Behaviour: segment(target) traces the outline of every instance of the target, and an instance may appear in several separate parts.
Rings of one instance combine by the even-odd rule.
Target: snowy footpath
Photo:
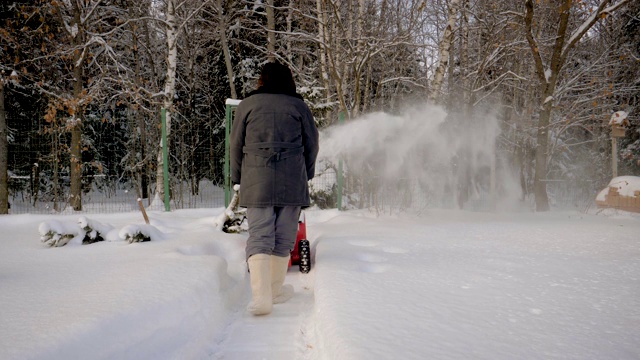
[[[296,292],[295,297],[286,303],[274,305],[273,312],[268,316],[254,316],[241,309],[234,317],[227,330],[225,330],[212,359],[237,360],[290,360],[303,359],[306,353],[312,351],[312,345],[308,343],[309,339],[305,334],[310,322],[314,301],[312,283],[311,279],[313,275],[300,273],[296,267],[292,267],[286,278],[286,283],[294,286]],[[248,296],[244,304],[249,302]]]
[[[381,214],[364,211],[307,210],[306,214],[313,259],[312,272],[303,275],[294,267],[289,270],[286,282],[295,286],[295,297],[287,303],[275,305],[271,316],[253,317],[244,310],[250,298],[249,281],[244,255],[245,234],[226,234],[215,230],[214,219],[223,209],[201,209],[150,213],[151,224],[163,237],[149,242],[129,244],[118,237],[118,229],[144,222],[138,213],[91,215],[92,220],[113,226],[105,241],[87,245],[75,243],[51,248],[39,241],[38,226],[44,221],[78,222],[76,215],[18,215],[0,216],[0,359],[277,359],[281,360],[382,359],[640,359],[640,215],[611,211],[588,214],[573,212],[525,213],[481,213],[426,209],[421,215]]]

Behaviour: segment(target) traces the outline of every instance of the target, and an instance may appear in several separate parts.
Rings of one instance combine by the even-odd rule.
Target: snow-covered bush
[[[62,221],[52,220],[44,222],[39,225],[39,232],[41,236],[41,241],[51,247],[59,247],[71,243],[78,245],[90,244],[101,241],[117,241],[124,240],[130,243],[163,239],[165,235],[154,226],[147,224],[138,224],[128,225],[124,227],[116,234],[113,226],[83,216],[76,221]]]
[[[237,184],[233,186],[234,194],[227,208],[213,220],[217,230],[229,233],[239,233],[244,231],[248,231],[248,223],[244,221],[246,218],[246,209],[240,209],[238,206],[240,185]]]
[[[228,233],[239,233],[243,232],[248,231],[248,223],[249,222],[245,221],[246,217],[246,209],[240,209],[233,213],[233,217],[229,218],[222,226],[222,229],[218,228],[218,224],[216,224],[217,228],[222,231]]]
[[[317,206],[321,209],[336,208],[337,192],[337,183],[335,165],[324,159],[317,160],[316,169],[317,172],[314,178],[310,181],[309,185],[310,197],[313,205]]]
[[[139,227],[133,225],[129,225],[120,230],[119,234],[120,238],[130,243],[151,241],[150,235]]]
[[[104,224],[95,220],[87,218],[83,216],[78,219],[78,224],[80,228],[85,234],[83,239],[82,244],[90,244],[101,241],[104,241],[107,233],[111,231],[114,227],[108,224]]]
[[[82,239],[84,238],[85,234],[76,224],[68,222],[63,222],[55,220],[48,220],[40,224],[38,229],[41,236],[41,241],[51,247],[61,247],[73,241],[75,243],[82,243]]]
[[[160,240],[164,238],[163,233],[154,226],[149,224],[139,224],[137,225],[128,225],[122,228],[119,232],[119,237],[124,240],[130,243],[151,241]]]

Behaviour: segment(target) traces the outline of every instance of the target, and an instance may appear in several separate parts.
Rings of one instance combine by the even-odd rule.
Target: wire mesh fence
[[[157,143],[158,135],[150,133],[146,144],[142,144],[126,124],[98,121],[90,125],[91,138],[83,143],[82,213],[108,213],[138,210],[137,198],[142,198],[145,206],[152,205],[155,194],[157,148],[150,144]],[[69,136],[61,124],[47,123],[33,114],[19,114],[9,119],[10,130],[9,163],[9,190],[10,214],[44,214],[74,212],[70,205]],[[503,195],[500,191],[492,193],[487,184],[481,184],[462,199],[455,184],[436,186],[423,179],[399,176],[391,181],[382,180],[374,173],[368,175],[351,173],[345,175],[343,188],[339,187],[337,166],[333,164],[320,171],[310,183],[312,204],[321,208],[336,208],[340,202],[345,209],[366,208],[379,212],[413,211],[418,212],[431,208],[455,208],[476,211],[493,210]],[[206,126],[196,126],[186,121],[176,126],[170,141],[170,209],[205,208],[225,207],[224,174],[224,129],[219,126],[224,120],[219,119]],[[565,180],[546,183],[553,208],[585,210],[592,206],[598,190],[594,182]],[[524,207],[530,206],[530,196],[521,196]]]
[[[380,213],[389,212],[413,211],[419,213],[430,208],[460,208],[454,193],[435,193],[422,187],[418,181],[407,179],[402,179],[394,186],[388,184],[366,189],[346,189],[343,193],[343,208],[367,208]],[[82,194],[83,213],[111,213],[131,211],[137,211],[138,194],[129,184],[121,182],[121,177],[94,175],[91,190]],[[36,214],[69,213],[73,212],[69,204],[69,186],[63,185],[58,196],[38,196],[31,191],[33,179],[28,176],[11,176],[10,181],[10,191],[11,214],[31,213]],[[193,184],[186,182],[172,183],[171,209],[218,208],[225,206],[224,187],[209,180],[201,180],[196,191]],[[581,182],[557,181],[547,185],[552,205],[555,209],[585,211],[594,206],[594,200],[598,190],[592,182]],[[312,204],[321,208],[336,208],[337,204],[336,174],[323,173],[311,182]],[[487,192],[476,194],[465,201],[461,208],[472,211],[488,211],[494,209],[497,200]],[[151,206],[153,197],[142,200],[145,206]],[[527,201],[523,201],[523,206],[527,208]],[[62,182],[67,183],[66,177]]]
[[[84,122],[81,149],[82,162],[81,193],[82,213],[107,213],[137,210],[137,198],[142,198],[145,205],[151,205],[156,193],[156,162],[159,140],[157,121],[148,118],[142,127],[138,121],[130,121],[128,114],[121,114],[117,120],[87,116]],[[71,137],[65,119],[44,120],[41,112],[18,112],[8,112],[9,140],[8,179],[10,214],[34,213],[39,214],[72,212],[71,205],[70,151]],[[169,169],[170,177],[171,209],[224,206],[224,194],[221,184],[222,180],[224,153],[224,135],[218,130],[221,120],[212,119],[210,123],[197,126],[182,119],[177,119],[175,129],[170,139]]]
[[[380,213],[390,213],[408,211],[419,213],[431,208],[462,209],[472,211],[490,211],[495,209],[496,203],[500,201],[500,194],[494,195],[487,191],[475,193],[460,204],[458,194],[452,191],[434,191],[417,179],[400,178],[395,184],[383,183],[375,184],[375,178],[368,180],[368,185],[363,185],[363,179],[346,178],[343,190],[343,208],[349,209],[364,208]],[[9,179],[11,214],[31,213],[36,214],[75,213],[69,204],[69,181],[66,175],[60,177],[57,193],[52,190],[53,184],[39,180],[39,186],[33,185],[38,181],[32,176],[21,176],[13,175]],[[82,182],[91,184],[82,194],[83,213],[111,213],[137,211],[139,194],[135,187],[122,174],[111,176],[96,174]],[[225,197],[223,184],[207,179],[200,179],[196,185],[193,181],[171,181],[171,200],[170,209],[216,208],[225,207]],[[598,190],[594,182],[586,181],[556,181],[546,184],[552,205],[554,209],[585,211],[592,207]],[[312,205],[322,208],[337,208],[338,199],[337,174],[333,171],[319,173],[310,183]],[[521,203],[524,208],[533,208],[533,199],[531,195]],[[154,192],[142,201],[147,208],[152,204]],[[49,190],[42,184],[48,184]]]
[[[91,189],[82,194],[82,213],[113,213],[133,211],[139,210],[137,200],[139,196],[134,188],[117,176],[110,177],[95,175]],[[10,214],[35,214],[78,213],[70,207],[68,179],[63,179],[66,185],[61,185],[58,197],[37,195],[31,190],[32,179],[28,176],[11,176],[10,181]],[[220,208],[225,206],[225,194],[223,184],[217,184],[210,180],[199,180],[197,191],[193,183],[185,182],[174,182],[170,185],[172,194],[171,198],[170,209]],[[336,195],[334,190],[328,198],[315,193],[313,203],[323,208],[335,207],[336,201]],[[332,178],[321,177],[313,181],[318,186],[336,188]],[[147,207],[151,206],[154,200],[153,195],[143,200],[143,205]],[[157,210],[165,210],[158,206]]]
[[[586,180],[558,180],[547,182],[547,191],[553,207],[562,210],[576,210],[585,212],[591,208],[595,207],[595,200],[597,195],[600,190],[596,181]]]
[[[121,182],[119,176],[103,177],[97,176],[96,184],[82,194],[82,213],[113,213],[131,211],[135,211],[139,208],[137,201],[139,197],[135,190],[129,184]],[[9,198],[11,214],[19,214],[30,213],[35,214],[76,213],[70,206],[70,195],[68,186],[61,185],[58,196],[39,196],[32,192],[29,184],[32,180],[28,177],[20,177],[14,176],[9,179],[11,189]],[[172,194],[170,206],[171,210],[193,208],[215,208],[224,206],[224,189],[210,180],[200,180],[196,193],[192,184],[184,182],[172,184]],[[151,206],[154,198],[153,197],[142,199],[144,206]]]

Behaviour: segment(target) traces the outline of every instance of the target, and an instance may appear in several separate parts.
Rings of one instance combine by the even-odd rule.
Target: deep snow
[[[303,274],[291,268],[287,280],[296,287],[296,296],[289,303],[276,305],[272,316],[252,317],[243,310],[249,299],[248,276],[244,259],[245,234],[226,234],[215,230],[214,220],[223,208],[150,213],[151,224],[164,235],[159,239],[133,244],[118,240],[117,232],[128,225],[144,223],[140,213],[86,215],[91,220],[115,227],[106,241],[88,245],[73,243],[53,249],[39,241],[38,226],[47,221],[77,222],[79,216],[8,215],[0,217],[0,359],[417,359],[640,359],[640,216],[608,209],[592,215],[574,212],[526,213],[480,213],[431,209],[418,216],[403,214],[378,216],[367,211],[307,210],[306,215],[314,259],[311,273]]]

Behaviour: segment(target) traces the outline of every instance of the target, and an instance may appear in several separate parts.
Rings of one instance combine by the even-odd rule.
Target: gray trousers
[[[265,254],[283,257],[288,256],[293,249],[296,240],[298,228],[298,222],[301,206],[287,206],[283,207],[249,207],[246,214],[249,226],[249,236],[246,246],[246,259],[256,254]]]

